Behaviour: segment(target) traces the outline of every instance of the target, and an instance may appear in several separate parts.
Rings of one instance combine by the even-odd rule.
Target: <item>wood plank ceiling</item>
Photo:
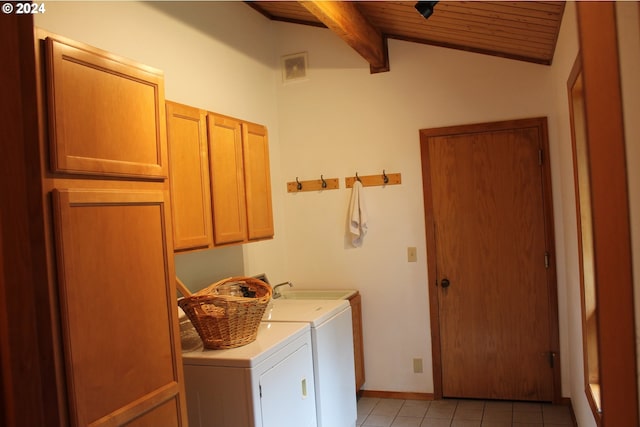
[[[415,8],[416,2],[388,1],[356,1],[352,2],[324,1],[252,1],[246,3],[270,19],[306,25],[328,27],[352,47],[370,63],[372,72],[388,71],[389,67],[386,51],[386,39],[391,38],[468,51],[546,65],[552,62],[565,4],[557,1],[440,1],[435,5],[433,14],[426,20]]]

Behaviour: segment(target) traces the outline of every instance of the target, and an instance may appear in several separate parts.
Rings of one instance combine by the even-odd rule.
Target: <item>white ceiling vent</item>
[[[282,56],[281,60],[282,76],[282,81],[286,83],[296,81],[307,80],[308,78],[307,72],[308,62],[308,57],[307,52],[293,54]]]

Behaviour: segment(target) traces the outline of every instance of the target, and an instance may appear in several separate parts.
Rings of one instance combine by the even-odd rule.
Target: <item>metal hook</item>
[[[357,171],[355,174],[355,179],[360,182],[361,182],[360,178],[359,177]]]
[[[389,181],[389,179],[385,172],[384,168],[383,171],[383,181],[386,185]]]
[[[325,181],[322,174],[321,177],[322,185],[321,183],[322,188],[327,188],[327,184],[326,179]]]
[[[299,191],[302,190],[302,184],[298,179],[298,177],[296,177],[297,186],[297,190]]]

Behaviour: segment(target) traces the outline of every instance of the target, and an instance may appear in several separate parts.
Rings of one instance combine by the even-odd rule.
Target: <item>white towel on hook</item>
[[[356,180],[353,185],[349,211],[349,231],[351,235],[351,241],[354,247],[358,247],[362,245],[364,236],[365,236],[368,230],[368,216],[366,206],[362,189],[363,189],[362,183],[360,181]]]

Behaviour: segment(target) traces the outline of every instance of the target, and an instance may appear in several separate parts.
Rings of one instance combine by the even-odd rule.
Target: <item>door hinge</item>
[[[261,399],[262,397],[262,389],[260,384],[259,386],[259,395]]]
[[[546,269],[548,269],[550,264],[550,257],[549,252],[545,252],[544,259],[544,264]]]
[[[542,166],[543,164],[543,151],[544,150],[540,149],[538,151],[538,156],[539,166]]]

